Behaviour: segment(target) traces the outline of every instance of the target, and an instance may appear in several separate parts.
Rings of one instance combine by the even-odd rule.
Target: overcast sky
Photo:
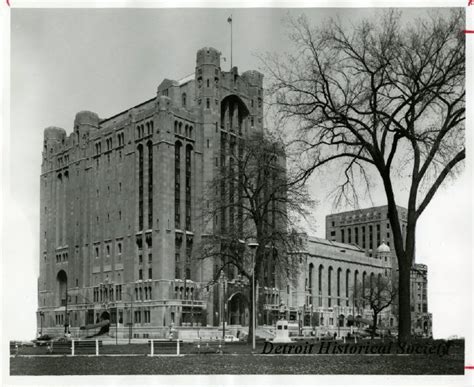
[[[104,119],[154,96],[162,78],[179,79],[194,72],[196,50],[209,45],[221,51],[227,62],[222,62],[222,68],[228,71],[230,63],[230,30],[226,19],[232,12],[234,41],[233,61],[240,71],[262,68],[256,54],[292,50],[282,19],[288,11],[284,9],[249,9],[245,10],[213,9],[184,10],[162,9],[101,9],[97,10],[13,9],[11,15],[11,118],[9,161],[10,184],[6,189],[4,225],[3,262],[5,315],[13,317],[3,321],[6,334],[11,338],[33,338],[35,331],[35,312],[37,305],[37,283],[39,252],[39,184],[43,131],[46,126],[59,126],[71,133],[75,113],[81,110],[92,110]],[[429,308],[434,316],[434,332],[436,337],[445,337],[452,334],[466,335],[472,324],[469,318],[455,317],[459,313],[471,313],[472,293],[470,282],[471,264],[471,173],[464,173],[457,181],[442,188],[419,222],[416,261],[429,265]],[[327,197],[328,175],[321,175],[312,180],[311,193],[320,203],[314,214],[316,235],[324,236],[324,217],[333,210]],[[296,15],[304,12],[314,25],[336,14],[345,20],[357,21],[361,16],[374,14],[369,10],[292,9],[291,14]],[[374,205],[386,204],[383,195],[375,195]],[[406,11],[406,17],[423,14],[423,9]],[[402,197],[404,187],[399,187]],[[373,205],[367,201],[362,206]]]

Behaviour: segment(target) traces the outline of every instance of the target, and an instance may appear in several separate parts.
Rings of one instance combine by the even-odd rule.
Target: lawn
[[[413,375],[459,375],[464,373],[464,345],[458,344],[450,347],[449,355],[441,356],[434,354],[417,354],[397,356],[392,354],[379,355],[265,355],[260,353],[253,355],[249,353],[250,348],[244,345],[228,346],[234,354],[208,354],[202,355],[190,354],[180,357],[123,356],[117,357],[108,356],[92,357],[48,357],[44,356],[32,357],[10,357],[10,375],[131,375],[142,374],[146,375],[227,374],[372,374]],[[127,352],[127,346],[117,346],[114,352]],[[139,348],[143,351],[147,346],[135,347],[137,353]],[[105,346],[110,350],[114,346]]]

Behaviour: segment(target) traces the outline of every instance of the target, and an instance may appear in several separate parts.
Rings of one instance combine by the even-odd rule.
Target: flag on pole
[[[227,20],[228,23],[232,23],[232,16],[229,16]]]

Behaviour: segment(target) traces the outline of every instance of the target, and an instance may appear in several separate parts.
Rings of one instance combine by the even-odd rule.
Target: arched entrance
[[[57,275],[58,291],[58,304],[62,306],[66,306],[67,304],[67,275],[65,271],[64,270],[60,270]]]
[[[102,321],[103,320],[110,320],[110,313],[107,311],[103,311],[100,316],[100,320]]]
[[[244,297],[242,293],[238,292],[231,295],[228,300],[228,309],[229,307],[228,316],[228,320],[230,325],[240,325],[244,326],[248,325],[248,300]]]

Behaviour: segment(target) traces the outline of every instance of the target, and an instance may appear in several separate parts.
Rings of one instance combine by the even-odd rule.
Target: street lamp
[[[256,313],[255,301],[256,297],[255,292],[255,259],[256,251],[259,245],[257,241],[253,238],[248,244],[248,245],[252,252],[252,327],[253,331],[252,338],[252,348],[254,352],[256,348],[255,337],[256,331],[255,333],[256,325]]]
[[[225,340],[225,335],[226,313],[227,300],[226,299],[226,281],[227,279],[225,274],[222,270],[220,278],[222,282],[222,321],[223,327],[222,340],[226,341]]]
[[[131,306],[130,308],[129,327],[129,344],[131,343],[131,339],[133,328],[133,296],[127,291],[126,290],[127,296],[128,294],[130,298],[130,302]]]

